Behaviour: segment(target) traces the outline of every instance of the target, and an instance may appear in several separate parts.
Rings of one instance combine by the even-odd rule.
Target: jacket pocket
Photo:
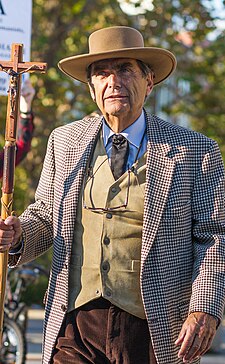
[[[163,215],[162,218],[163,219],[167,220],[169,219],[173,219],[182,218],[182,216],[191,212],[191,200],[188,200],[185,204],[174,208],[168,209],[165,210]]]
[[[185,301],[181,303],[180,303],[178,307],[179,311],[180,317],[181,318],[183,322],[187,319],[189,312],[189,307],[190,301]]]
[[[42,300],[44,307],[46,305],[48,294],[48,289],[47,289],[44,294],[43,301]]]

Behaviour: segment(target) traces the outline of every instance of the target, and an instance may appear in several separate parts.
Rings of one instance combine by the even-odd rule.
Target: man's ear
[[[96,102],[95,92],[94,87],[91,83],[88,83],[90,94],[91,96],[93,101]]]
[[[146,93],[146,97],[152,92],[154,84],[153,77],[152,73],[149,73],[147,77],[147,84]]]

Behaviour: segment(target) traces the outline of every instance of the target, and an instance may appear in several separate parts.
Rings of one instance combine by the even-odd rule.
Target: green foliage
[[[48,283],[48,279],[49,277],[43,274],[41,274],[37,281],[33,284],[28,287],[24,293],[23,291],[22,300],[29,306],[36,304],[34,305],[44,306],[43,300],[44,300],[45,293],[47,289]],[[36,259],[35,264],[42,266],[48,273],[50,270],[50,264],[52,256],[52,249],[50,249],[46,254]]]
[[[26,291],[22,293],[21,301],[26,302],[27,306],[37,305],[40,306],[44,307],[43,301],[44,297],[47,287],[48,282],[48,278],[44,276],[40,276],[37,282],[36,282],[28,287]]]
[[[210,12],[203,1],[177,0],[153,0],[153,10],[140,14],[129,16],[121,10],[119,2],[115,0],[94,0],[90,1],[80,0],[75,1],[71,0],[33,0],[33,11],[32,60],[48,62],[48,71],[46,75],[31,74],[31,80],[36,90],[36,95],[33,105],[35,116],[35,133],[32,143],[32,147],[26,158],[16,170],[15,189],[15,209],[20,213],[33,200],[36,187],[39,179],[48,138],[51,131],[56,127],[79,118],[94,111],[96,107],[89,97],[87,86],[68,78],[58,70],[57,64],[60,59],[76,54],[88,52],[87,38],[90,33],[103,27],[115,25],[123,25],[134,26],[142,32],[147,46],[153,46],[166,47],[176,54],[178,61],[175,81],[171,85],[167,85],[172,93],[170,104],[163,110],[175,121],[183,115],[187,115],[193,128],[217,140],[225,158],[225,85],[224,81],[225,71],[225,53],[224,32],[218,31],[214,38],[209,36],[216,27],[215,22],[216,18],[215,13]],[[0,97],[0,133],[4,136],[4,130],[6,103],[6,97]],[[157,94],[164,85],[157,86],[149,101],[150,106],[154,111]],[[135,7],[138,13],[142,1],[136,1]],[[48,262],[50,258],[47,254],[43,262]],[[4,140],[1,135],[0,143],[4,145]],[[132,2],[123,0],[127,4]]]

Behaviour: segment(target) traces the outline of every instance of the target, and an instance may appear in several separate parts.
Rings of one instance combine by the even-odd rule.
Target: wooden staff
[[[8,95],[8,100],[6,121],[5,134],[4,159],[3,170],[2,192],[1,205],[1,218],[4,220],[12,214],[13,195],[16,147],[17,122],[19,110],[19,105],[21,85],[21,75],[26,72],[38,72],[45,73],[47,68],[47,64],[38,62],[33,63],[29,62],[23,62],[23,44],[12,44],[11,55],[11,61],[0,61],[0,71],[6,72],[10,77]],[[8,251],[0,253],[0,345],[2,342],[3,321],[4,315],[4,306],[8,261]]]

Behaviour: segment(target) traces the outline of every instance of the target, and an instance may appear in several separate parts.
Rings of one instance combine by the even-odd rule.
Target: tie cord
[[[123,135],[119,134],[114,134],[112,138],[112,142],[111,163],[111,167],[113,175],[116,180],[124,173],[126,169],[126,165],[129,153],[129,145],[128,141]]]

